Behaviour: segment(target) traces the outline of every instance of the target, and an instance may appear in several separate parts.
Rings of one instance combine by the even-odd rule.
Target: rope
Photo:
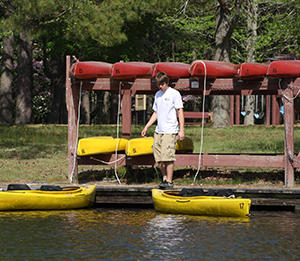
[[[125,155],[123,156],[122,157],[111,162],[108,162],[95,158],[91,156],[90,159],[93,160],[103,163],[108,165],[113,164],[125,158],[127,156]]]
[[[72,173],[71,171],[70,182],[71,183],[73,182],[73,178],[75,170],[75,161],[77,156],[78,140],[79,127],[80,117],[81,100],[82,98],[82,80],[80,83],[79,97],[78,112],[77,128],[76,133],[76,137],[75,152],[72,152],[73,156]]]
[[[291,101],[291,99],[284,95],[284,90],[282,90],[281,85],[281,80],[283,79],[279,79],[278,82],[279,89],[283,92],[282,93],[283,97],[289,101],[290,103]],[[298,96],[300,92],[300,88],[298,92],[292,99],[292,100],[296,99]],[[297,88],[296,86],[288,85],[286,86],[290,87]]]
[[[83,81],[80,81],[79,99],[78,110],[78,115],[77,126],[76,137],[75,152],[72,152],[73,155],[72,170],[70,178],[70,183],[72,183],[75,170],[75,164],[77,155],[78,143],[79,130],[80,116],[80,112],[82,100],[82,85]],[[120,110],[121,90],[121,81],[119,85],[118,103],[118,107],[117,126],[117,142],[115,151],[116,159],[117,157],[117,153],[119,142],[119,122]],[[115,175],[117,180],[119,184],[121,184],[117,172],[117,162],[125,157],[126,156],[121,157],[121,158],[109,163],[92,157],[89,157],[94,160],[99,161],[106,164],[111,164],[115,163]]]
[[[284,109],[282,115],[284,123],[284,132],[285,146],[285,150],[287,157],[287,161],[286,163],[288,166],[288,161],[290,160],[295,162],[300,163],[300,161],[294,158],[294,156],[289,154],[288,148],[289,148],[287,140],[287,133],[286,128],[285,115],[286,109]],[[288,171],[288,167],[287,165],[286,171],[287,169],[287,174],[286,176],[285,183],[287,186],[288,182],[288,178],[289,176]],[[291,101],[288,97],[284,95],[284,91],[282,90],[283,97],[289,102],[291,102]],[[298,93],[294,98],[291,99],[293,100],[298,96],[299,92]],[[280,84],[279,82],[279,86],[280,88]],[[285,106],[285,103],[284,104]]]
[[[204,96],[203,94],[202,111],[202,118],[201,131],[201,135],[200,150],[199,155],[198,168],[193,181],[192,185],[194,185],[194,183],[200,170],[201,164],[202,147],[203,145],[203,138],[204,120],[205,102],[205,94]],[[206,93],[206,83],[207,69],[205,64],[202,60],[201,62],[204,66],[205,71],[204,82],[204,94]]]
[[[117,122],[117,142],[115,151],[116,159],[117,157],[119,141],[119,124],[120,108],[121,92],[121,81],[119,85],[118,101],[118,105]],[[115,176],[119,184],[121,184],[121,183],[118,176],[117,171],[117,159],[115,162],[115,172],[114,170]]]

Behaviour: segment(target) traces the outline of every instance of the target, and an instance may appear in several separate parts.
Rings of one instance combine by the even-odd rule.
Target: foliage
[[[151,21],[161,13],[172,9],[177,5],[179,1],[170,0],[164,1],[135,0],[101,1],[74,1],[38,0],[30,1],[18,0],[11,2],[11,6],[6,2],[0,2],[2,8],[10,12],[9,17],[4,17],[4,10],[0,15],[0,22],[1,36],[5,33],[13,33],[17,35],[24,30],[30,30],[36,47],[40,51],[34,53],[34,60],[43,62],[44,68],[38,72],[42,74],[40,78],[47,77],[51,80],[52,92],[54,91],[53,86],[57,86],[56,82],[60,82],[55,77],[52,71],[51,60],[63,60],[66,54],[73,54],[81,60],[99,60],[115,62],[121,59],[130,59],[143,60],[148,58],[141,54],[148,53],[138,47],[141,45],[139,39],[145,38],[148,30],[144,30],[145,24],[150,25]],[[33,103],[35,103],[34,112],[35,122],[45,122],[46,116],[48,112],[49,98],[55,97],[53,92],[50,96],[44,97],[49,88],[47,80],[46,79],[45,86],[37,88],[33,91],[40,91],[41,95],[35,95]],[[41,111],[41,106],[45,106],[44,111]],[[116,53],[116,49],[121,51]],[[65,74],[63,70],[61,74]]]
[[[21,0],[11,1],[11,7],[6,5],[7,1],[0,1],[0,35],[9,34],[17,34],[23,30],[25,26],[30,29],[35,45],[34,60],[43,62],[43,67],[35,75],[34,112],[35,122],[45,122],[48,111],[49,99],[53,97],[53,93],[48,97],[49,85],[48,78],[53,75],[50,70],[52,58],[60,57],[62,61],[66,54],[74,55],[80,60],[96,60],[114,63],[120,60],[153,62],[164,61],[173,61],[189,63],[197,59],[213,59],[215,51],[215,1],[190,0],[186,1],[176,0],[159,1],[155,0],[118,0],[114,1],[106,0],[101,1],[91,0],[76,1],[38,0],[29,1]],[[243,2],[240,18],[232,38],[232,54],[231,61],[235,63],[245,62],[247,56],[246,41],[249,37],[249,32],[247,26],[247,16],[252,4],[258,4],[258,34],[255,46],[256,62],[262,62],[275,57],[279,54],[299,53],[300,27],[297,17],[300,7],[299,1],[278,0],[274,1],[248,0]],[[4,10],[10,10],[9,18],[4,18]]]
[[[33,111],[34,123],[47,123],[48,113],[49,115],[50,109],[50,99],[51,97],[50,80],[46,77],[44,73],[44,69],[43,62],[34,61],[33,64],[34,71],[33,76]]]
[[[186,111],[195,111],[195,107],[198,107],[200,109],[201,100],[202,100],[201,96],[191,95],[183,95],[182,98],[185,112]]]
[[[241,14],[239,22],[233,35],[233,53],[232,60],[236,63],[240,63],[245,62],[247,55],[245,40],[246,38],[250,37],[246,19],[247,19],[247,13],[251,11],[251,4],[258,4],[257,35],[257,40],[255,44],[255,50],[256,62],[266,62],[269,60],[275,59],[280,54],[285,54],[300,53],[299,42],[299,20],[297,16],[299,12],[300,4],[296,1],[279,0],[275,1],[248,0],[246,4],[243,7],[243,11]]]
[[[214,52],[214,31],[215,27],[214,8],[213,1],[207,1],[205,3],[194,1],[186,1],[187,5],[182,2],[182,5],[176,10],[176,14],[174,15],[165,14],[162,18],[158,19],[162,24],[161,26],[172,26],[177,33],[177,37],[174,39],[176,43],[173,49],[173,61],[178,61],[190,63],[194,60],[201,59],[212,59]]]

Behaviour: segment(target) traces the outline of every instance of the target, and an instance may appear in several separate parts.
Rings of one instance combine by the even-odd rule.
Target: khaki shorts
[[[177,134],[160,134],[155,132],[154,135],[153,150],[153,154],[156,162],[165,162],[174,161],[176,160],[175,155],[175,151],[177,139]]]

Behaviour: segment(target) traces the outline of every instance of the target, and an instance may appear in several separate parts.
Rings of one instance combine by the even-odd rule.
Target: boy
[[[157,86],[160,90],[156,92],[153,107],[154,112],[141,133],[144,138],[149,127],[157,120],[157,126],[155,130],[153,148],[153,152],[155,160],[163,175],[163,182],[158,186],[163,189],[173,188],[173,181],[172,183],[175,157],[175,146],[177,139],[181,141],[184,139],[184,125],[183,104],[180,92],[170,87],[169,86],[169,76],[164,72],[159,72],[155,78]],[[178,129],[177,113],[179,120],[180,128]]]

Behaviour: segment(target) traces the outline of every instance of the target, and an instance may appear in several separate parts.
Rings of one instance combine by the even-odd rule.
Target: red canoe
[[[189,70],[190,65],[188,64],[176,62],[157,62],[159,63],[155,63],[152,68],[152,77],[155,77],[158,72],[163,72],[167,73],[170,79],[187,78],[189,78],[190,77]]]
[[[204,78],[205,74],[205,66],[206,68],[206,78],[210,79],[221,78],[233,78],[237,76],[240,65],[237,65],[229,63],[219,61],[205,60],[196,60],[191,63],[189,71],[190,71],[191,76],[197,77],[200,78]]]
[[[103,78],[110,77],[111,70],[112,66],[112,64],[103,62],[87,61],[85,62],[78,62],[72,65],[70,72],[73,76],[79,79],[86,79]]]
[[[118,62],[113,65],[111,73],[111,77],[115,78],[116,79],[125,79],[144,78],[152,78],[151,71],[153,65],[152,63],[140,62]]]
[[[239,70],[238,76],[242,79],[257,79],[266,77],[268,66],[267,64],[255,63],[242,63]]]
[[[298,60],[281,60],[279,61],[274,61],[270,63],[267,73],[267,76],[275,78],[279,78],[298,77],[300,76],[300,61]]]

